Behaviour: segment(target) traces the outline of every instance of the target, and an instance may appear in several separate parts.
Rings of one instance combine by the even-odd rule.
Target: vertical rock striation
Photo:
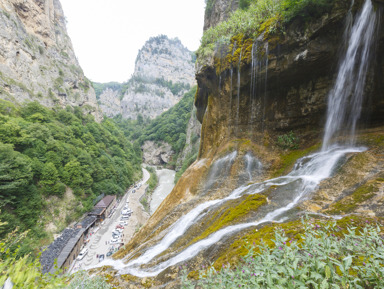
[[[25,101],[37,101],[46,106],[51,107],[55,105],[66,106],[82,106],[88,112],[99,118],[98,108],[95,93],[90,82],[85,76],[76,58],[71,41],[67,33],[64,14],[59,0],[0,0],[0,98],[17,103],[21,103]]]
[[[139,114],[147,118],[154,118],[175,105],[181,98],[195,83],[193,54],[177,39],[170,39],[163,35],[150,38],[139,52],[136,61],[135,70],[131,78],[126,85],[128,87],[123,91],[115,90],[116,98],[120,99],[111,100],[112,91],[104,91],[100,96],[99,101],[104,114],[111,116],[121,113],[124,118],[136,119]],[[112,101],[114,104],[115,111],[110,110]],[[116,108],[120,105],[120,109]]]

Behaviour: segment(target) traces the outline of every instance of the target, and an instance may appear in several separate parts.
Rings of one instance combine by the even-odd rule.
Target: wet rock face
[[[67,105],[76,106],[83,106],[88,112],[94,114],[98,120],[100,116],[98,110],[95,93],[90,83],[85,77],[78,63],[70,40],[67,34],[65,20],[61,5],[58,0],[0,0],[0,84],[2,88],[0,92],[0,98],[19,103],[26,101],[37,101],[46,106],[53,106],[57,104],[63,107]]]
[[[286,35],[262,37],[256,42],[238,37],[232,41],[231,45],[218,51],[212,64],[205,65],[197,72],[198,94],[195,102],[199,121],[203,123],[202,136],[201,156],[222,142],[237,138],[249,138],[259,143],[265,141],[265,137],[274,137],[292,131],[303,133],[311,132],[320,139],[325,120],[327,105],[327,97],[335,79],[347,13],[350,5],[350,1],[338,1],[331,13],[309,23],[305,23],[298,19],[294,20],[286,29]],[[374,61],[369,73],[362,119],[365,126],[379,125],[384,122],[382,115],[384,104],[382,97],[383,86],[383,58],[380,52],[384,50],[383,42],[379,39]],[[379,37],[384,40],[382,29]]]

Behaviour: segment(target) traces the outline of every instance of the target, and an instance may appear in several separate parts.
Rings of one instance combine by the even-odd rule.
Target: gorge
[[[382,129],[383,120],[379,115],[383,108],[382,94],[377,90],[382,62],[377,53],[381,48],[380,17],[380,7],[375,12],[371,1],[355,3],[348,1],[338,1],[327,15],[307,25],[307,31],[300,31],[294,20],[284,36],[261,36],[255,42],[240,35],[232,38],[230,46],[217,47],[213,60],[198,64],[198,90],[195,102],[198,117],[202,124],[202,140],[198,160],[187,170],[170,195],[162,204],[145,226],[123,251],[116,254],[118,260],[105,263],[124,276],[128,274],[142,278],[155,277],[153,282],[170,282],[181,264],[187,262],[191,271],[210,260],[233,258],[231,244],[240,239],[246,239],[254,229],[283,222],[293,222],[303,211],[339,219],[345,213],[338,203],[343,202],[367,183],[374,183],[374,193],[369,193],[361,204],[354,204],[354,212],[359,212],[359,206],[369,207],[369,215],[381,216],[381,210],[374,205],[382,190],[381,176],[382,172]],[[290,131],[299,136],[301,141],[292,145],[306,148],[304,154],[312,153],[298,160],[287,175],[278,176],[294,164],[283,166],[284,153],[279,156],[279,146],[290,148],[297,137],[290,136]],[[348,180],[341,184],[339,192],[325,193],[325,180],[331,177],[340,180],[343,169],[354,175],[359,170],[360,180]],[[244,177],[248,174],[246,158],[250,155],[257,156],[256,163],[261,162],[263,169],[255,179]],[[246,211],[236,215],[235,211],[240,208]],[[357,159],[361,161],[361,167],[355,168]],[[378,140],[373,146],[371,141],[372,137]],[[367,164],[373,156],[375,164]],[[311,74],[303,72],[312,70]]]
[[[150,78],[158,79],[147,55],[164,39],[151,39],[139,54],[138,60],[145,58],[144,65],[138,64],[133,84],[123,95],[121,102],[108,100],[119,98],[117,93],[106,91],[99,99],[108,99],[105,110],[115,118],[109,119],[107,113],[100,129],[102,137],[96,138],[98,132],[88,118],[76,113],[76,127],[82,122],[88,130],[85,145],[75,141],[86,151],[79,155],[79,169],[88,173],[87,163],[93,157],[98,157],[89,174],[95,181],[82,184],[88,188],[80,193],[83,197],[106,188],[123,193],[118,179],[129,172],[129,178],[124,179],[125,186],[138,179],[139,156],[155,165],[168,165],[183,172],[171,192],[161,203],[157,201],[149,219],[113,256],[85,269],[93,276],[101,276],[115,288],[329,288],[332,284],[338,288],[380,288],[383,259],[381,253],[361,253],[359,247],[382,248],[382,230],[384,226],[384,37],[383,2],[374,0],[299,1],[283,0],[207,0],[204,33],[195,63],[197,88],[191,86],[189,57],[186,72],[179,75],[193,89],[183,91],[184,97],[172,108],[160,105],[161,99],[149,101],[152,106],[147,115],[140,109],[121,111],[122,106],[140,102],[137,89]],[[248,270],[248,262],[274,250],[277,254],[277,263],[290,259],[268,278],[265,272],[274,266],[269,255],[259,266],[259,271]],[[111,158],[117,177],[109,184],[109,169],[102,167]],[[343,245],[347,251],[337,252],[330,239]],[[306,259],[314,260],[313,268],[304,273]],[[68,123],[69,116],[60,111],[59,122]],[[325,252],[328,261],[323,264],[319,251]],[[313,243],[311,249],[303,249],[307,240]],[[154,120],[145,120],[167,110]],[[310,230],[316,238],[305,235]],[[291,253],[297,244],[297,255]],[[35,118],[27,114],[28,122]],[[65,171],[72,172],[65,163]],[[75,135],[79,132],[71,126]]]

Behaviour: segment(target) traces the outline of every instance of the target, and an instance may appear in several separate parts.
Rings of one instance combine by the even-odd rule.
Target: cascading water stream
[[[156,276],[165,269],[192,258],[225,237],[247,228],[256,226],[268,222],[280,222],[285,220],[285,214],[294,208],[314,191],[322,180],[330,177],[336,168],[347,154],[361,152],[365,148],[360,148],[337,146],[330,146],[330,140],[348,120],[349,133],[353,135],[360,112],[361,101],[367,69],[371,43],[365,43],[372,40],[374,24],[376,17],[372,8],[371,0],[367,0],[360,15],[356,19],[350,33],[350,39],[344,60],[340,64],[338,76],[335,86],[329,96],[329,103],[328,116],[323,143],[323,147],[321,151],[305,157],[298,160],[292,171],[287,175],[262,182],[240,187],[235,190],[226,198],[208,201],[201,204],[182,217],[173,225],[167,229],[168,231],[158,244],[149,248],[138,258],[130,261],[126,264],[120,260],[116,261],[108,259],[98,266],[110,265],[123,274],[130,274],[140,277]],[[265,206],[265,215],[251,222],[226,227],[193,244],[181,251],[172,253],[170,258],[149,268],[140,267],[146,264],[165,251],[194,224],[205,215],[227,201],[236,199],[247,194],[259,194],[272,186],[290,193],[272,195],[273,201],[279,208]],[[350,112],[342,106],[348,104],[344,99],[343,84],[350,94],[359,95],[360,99],[351,101]],[[215,162],[215,164],[235,158],[238,153],[233,153]],[[355,85],[350,77],[363,77],[364,81],[354,80],[359,83]],[[215,165],[212,165],[212,176],[217,175]],[[349,117],[347,113],[356,113],[354,117]],[[266,62],[266,70],[268,65],[268,56]]]
[[[232,107],[233,89],[233,65],[231,60],[230,77],[230,104],[229,119],[229,123],[228,127],[230,127],[231,122],[232,118]],[[232,59],[234,54],[236,50],[237,42],[235,41],[233,45],[232,56],[231,54],[232,58],[230,59]]]
[[[240,94],[241,76],[241,64],[242,54],[242,50],[241,48],[240,53],[238,65],[237,86],[237,92],[236,115],[236,133],[238,133],[239,127],[239,119],[240,101]]]
[[[266,56],[265,73],[265,77],[264,90],[263,107],[262,126],[262,132],[264,132],[265,128],[266,124],[265,126],[266,121],[265,119],[266,115],[266,111],[267,93],[267,85],[268,75],[268,71],[269,57],[268,59],[269,53],[269,45],[267,41],[266,46]]]
[[[362,9],[348,35],[348,44],[346,53],[340,64],[337,77],[336,82],[328,97],[328,104],[327,119],[325,127],[325,132],[323,140],[323,150],[327,149],[331,144],[332,138],[341,134],[341,131],[349,137],[348,144],[353,146],[356,126],[357,121],[360,117],[362,101],[363,99],[365,82],[368,69],[369,61],[376,23],[376,14],[373,9],[372,2],[367,0]]]
[[[257,41],[255,41],[252,46],[252,50],[251,55],[252,59],[251,60],[251,80],[250,91],[251,107],[250,126],[252,131],[251,132],[251,136],[253,133],[253,124],[256,117],[256,93],[257,73],[257,56],[254,54],[257,53]]]
[[[253,153],[248,152],[244,157],[246,172],[250,182],[253,179],[252,172],[256,171],[259,175],[261,173],[262,169],[262,163],[251,154]]]

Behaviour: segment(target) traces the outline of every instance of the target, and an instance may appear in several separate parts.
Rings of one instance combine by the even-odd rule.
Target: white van
[[[88,252],[88,248],[83,248],[80,252],[77,258],[78,261],[82,260]]]

